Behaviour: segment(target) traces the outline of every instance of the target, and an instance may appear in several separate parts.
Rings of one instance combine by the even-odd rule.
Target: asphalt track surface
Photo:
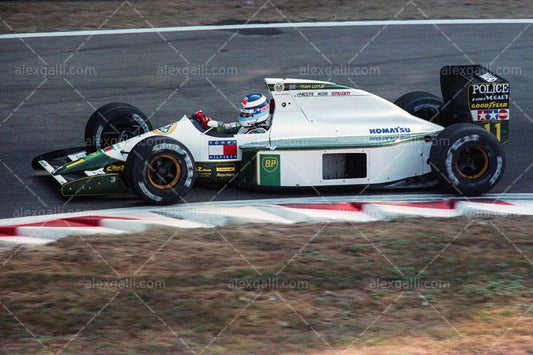
[[[0,219],[40,214],[72,212],[121,207],[142,206],[143,202],[132,196],[66,199],[60,196],[57,183],[50,177],[31,168],[31,160],[35,155],[52,150],[83,145],[83,133],[86,121],[95,108],[111,101],[127,102],[140,108],[151,117],[154,127],[174,121],[183,114],[201,109],[214,118],[229,121],[237,119],[236,106],[246,94],[256,91],[265,92],[263,77],[292,77],[331,81],[367,90],[392,101],[404,93],[419,90],[440,94],[439,69],[442,65],[480,63],[500,73],[511,82],[511,101],[510,141],[505,147],[507,166],[503,179],[492,192],[533,192],[533,102],[531,94],[533,79],[533,40],[531,23],[518,24],[469,24],[284,28],[175,32],[111,35],[0,39],[0,84],[1,88],[0,145]],[[317,196],[316,191],[264,192],[217,186],[193,188],[186,198],[188,202],[308,196]],[[371,190],[352,189],[323,192],[330,195],[377,193]]]

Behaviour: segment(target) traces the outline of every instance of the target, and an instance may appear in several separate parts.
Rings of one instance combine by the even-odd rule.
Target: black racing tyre
[[[129,153],[123,173],[126,184],[135,194],[151,204],[161,205],[179,202],[181,198],[185,196],[194,183],[196,170],[194,161],[190,152],[186,147],[174,139],[167,137],[153,136],[140,141]]]
[[[393,103],[414,116],[415,116],[431,122],[440,125],[440,111],[444,103],[439,97],[428,92],[416,91],[405,94],[398,99]]]
[[[444,129],[433,142],[431,149],[429,162],[434,173],[445,187],[451,191],[466,196],[475,196],[486,192],[493,188],[499,181],[504,173],[505,163],[503,148],[494,135],[482,128],[469,123],[456,123]]]
[[[85,135],[86,148],[89,153],[93,152],[127,139],[150,131],[153,129],[145,114],[137,108],[131,105],[125,103],[113,102],[105,105],[97,109],[91,116],[86,124]]]

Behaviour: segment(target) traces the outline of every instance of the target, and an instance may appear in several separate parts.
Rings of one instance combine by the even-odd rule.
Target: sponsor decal
[[[369,137],[369,141],[374,142],[389,142],[396,141],[394,142],[399,142],[403,139],[399,136],[371,136],[373,137]]]
[[[480,83],[476,84],[472,84],[470,88],[473,95],[480,94],[508,94],[509,92],[509,87],[510,87],[509,83]]]
[[[369,133],[372,134],[385,134],[410,133],[411,129],[408,127],[402,127],[398,126],[398,127],[373,128],[369,129]]]
[[[280,186],[280,156],[272,154],[264,154],[260,156],[260,185],[267,186]]]
[[[509,113],[507,109],[502,109],[498,110],[498,119],[501,120],[507,120],[509,117]]]
[[[487,120],[488,112],[488,110],[478,110],[477,113],[477,121],[482,121]]]
[[[216,167],[216,171],[219,172],[235,172],[235,168],[236,169],[234,164],[230,165],[225,165],[217,164]]]
[[[323,84],[301,84],[297,86],[297,89],[304,90],[325,89],[325,85]]]
[[[229,159],[237,159],[237,140],[215,140],[208,142],[208,157],[210,160]]]
[[[492,74],[490,73],[486,73],[478,76],[480,77],[480,78],[488,82],[493,82],[498,80],[498,78]]]
[[[235,163],[209,163],[199,162],[197,164],[196,173],[198,178],[209,179],[214,180],[218,178],[222,178],[226,180],[236,175],[237,168]]]
[[[473,110],[471,111],[472,115],[474,121],[484,121],[503,120],[507,120],[509,117],[509,110],[507,109],[489,109],[487,110]]]
[[[74,154],[68,155],[68,157],[71,161],[75,161],[85,157],[88,154],[85,152],[79,152]]]
[[[492,82],[488,83],[481,83],[471,84],[468,89],[468,101],[471,110],[504,109],[509,107],[509,102],[510,84],[505,82]]]
[[[159,128],[153,131],[153,133],[160,135],[167,135],[173,132],[175,129],[177,125],[177,122]]]
[[[126,165],[111,165],[109,166],[108,166],[104,169],[108,172],[119,172],[124,170],[125,166]]]
[[[279,156],[262,156],[261,161],[261,165],[262,167],[266,172],[271,173],[277,170],[279,166]]]
[[[230,178],[234,176],[236,174],[232,173],[217,173],[216,176],[218,178]]]
[[[314,92],[310,91],[311,92],[300,92],[296,94],[296,97],[310,97],[314,96]]]
[[[212,173],[212,171],[210,168],[206,168],[202,166],[197,166],[197,171],[196,169],[197,175],[198,177],[207,178],[211,177]]]
[[[274,87],[275,91],[278,92],[284,91],[285,88],[283,83],[281,82],[277,82]]]
[[[234,122],[230,122],[232,123],[224,123],[223,126],[224,129],[227,130],[233,129],[237,127],[236,123]]]
[[[122,142],[119,142],[103,149],[103,153],[107,153],[111,151],[119,151],[123,146]]]
[[[338,92],[319,91],[321,92],[308,91],[306,92],[300,92],[296,94],[296,97],[302,97],[321,96],[349,96],[350,92],[348,91]]]
[[[268,84],[268,89],[272,91],[273,90],[278,92],[288,90],[320,90],[318,89],[327,90],[347,90],[352,88],[341,85],[333,84],[311,83],[298,83],[288,84],[286,87],[282,82],[278,82],[274,84]]]
[[[497,102],[491,101],[493,102],[481,103],[471,104],[470,108],[473,109],[484,109],[503,108],[508,108],[508,102]]]
[[[100,169],[92,171],[85,171],[85,173],[87,176],[91,176],[104,175],[105,173],[103,168]]]
[[[66,165],[65,168],[70,168],[82,163],[92,158],[102,154],[102,152],[101,151],[98,151],[94,152],[81,158],[80,159]]]

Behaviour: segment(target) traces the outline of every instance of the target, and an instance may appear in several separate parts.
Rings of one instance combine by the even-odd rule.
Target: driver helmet
[[[261,94],[254,93],[246,96],[241,102],[240,108],[239,119],[241,126],[246,127],[250,127],[261,123],[266,121],[269,117],[270,105],[266,97]]]

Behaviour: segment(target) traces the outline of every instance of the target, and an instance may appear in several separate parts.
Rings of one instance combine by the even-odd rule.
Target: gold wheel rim
[[[181,177],[181,166],[178,160],[174,157],[168,154],[164,154],[156,157],[151,161],[148,167],[148,178],[152,186],[162,190],[173,188],[177,184]]]
[[[458,157],[456,160],[456,168],[459,173],[462,177],[466,179],[473,180],[477,179],[481,177],[487,172],[489,165],[489,160],[487,152],[483,148],[479,146],[471,146],[460,152]],[[480,159],[482,159],[482,164],[481,169],[478,165]],[[471,172],[465,171],[465,167],[467,167],[466,171],[467,170],[474,170]]]

